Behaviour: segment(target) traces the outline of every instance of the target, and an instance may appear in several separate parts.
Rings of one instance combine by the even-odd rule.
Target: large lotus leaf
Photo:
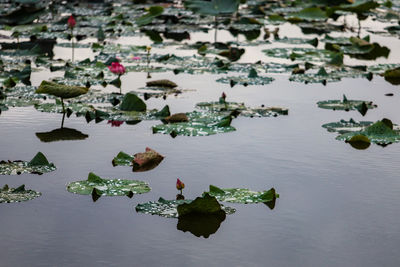
[[[270,49],[266,49],[262,51],[268,56],[278,58],[283,58],[287,59],[304,61],[317,62],[330,62],[339,53],[323,49],[309,48],[272,48]]]
[[[103,179],[91,172],[88,176],[88,180],[72,182],[67,185],[67,191],[78,194],[87,195],[92,194],[94,190],[100,196],[129,196],[133,194],[140,194],[149,192],[151,190],[147,183],[142,181],[133,180],[117,179]]]
[[[205,136],[220,133],[224,133],[233,131],[237,130],[234,127],[230,126],[232,118],[231,116],[226,116],[216,113],[202,112],[198,112],[194,111],[186,114],[189,119],[189,122],[185,122],[164,124],[157,125],[152,127],[153,133],[157,133],[170,134],[173,136],[179,135],[192,136]]]
[[[146,109],[146,105],[137,95],[132,92],[130,92],[126,94],[122,101],[120,108],[123,111],[145,111]]]
[[[0,203],[9,203],[26,201],[31,200],[40,196],[42,195],[40,194],[42,193],[31,190],[27,190],[25,189],[25,185],[22,185],[17,188],[9,188],[7,184],[2,188],[0,188]]]
[[[279,198],[279,194],[276,194],[274,187],[267,191],[261,191],[259,192],[251,191],[248,189],[239,188],[221,189],[215,186],[210,185],[209,192],[206,193],[216,197],[220,201],[246,204],[253,203],[258,203],[262,202],[265,203],[273,201],[277,198]]]
[[[58,128],[60,129],[56,129],[49,132],[37,132],[36,135],[40,140],[42,142],[51,142],[62,141],[79,140],[83,140],[87,138],[89,136],[77,130],[69,128]]]
[[[231,102],[227,102],[221,101],[223,102],[201,102],[196,104],[196,107],[202,109],[214,112],[220,112],[229,111],[227,112],[239,111],[241,116],[250,117],[268,117],[282,115],[288,115],[288,109],[284,108],[276,107],[270,107],[250,108],[246,107],[244,103]]]
[[[25,173],[40,174],[38,175],[56,170],[56,166],[52,163],[49,163],[46,157],[39,151],[35,156],[30,162],[24,161],[0,161],[0,175],[15,175]]]
[[[185,203],[188,204],[192,202],[194,200],[164,200],[166,199],[160,197],[158,201],[156,202],[152,201],[136,205],[136,211],[140,213],[155,215],[158,215],[162,217],[173,218],[178,218],[178,212],[177,207]],[[236,210],[233,208],[228,207],[221,205],[221,207],[225,212],[227,214],[233,214]]]
[[[302,10],[296,13],[289,14],[288,17],[289,20],[296,20],[315,21],[323,21],[329,18],[328,17],[326,13],[321,8],[317,7],[308,7],[310,8],[305,8]]]
[[[237,11],[239,6],[240,0],[213,0],[209,1],[201,0],[185,0],[184,3],[185,7],[197,13],[204,15],[209,15],[216,16],[225,14],[229,14],[233,13]]]
[[[400,142],[400,135],[399,131],[394,130],[389,126],[394,126],[391,124],[388,126],[387,120],[382,120],[375,123],[367,127],[360,131],[355,132],[351,132],[340,135],[335,139],[339,140],[350,141],[352,137],[359,135],[363,135],[367,137],[370,141],[370,142],[378,144],[383,145]]]
[[[369,101],[357,100],[348,100],[345,95],[344,97],[343,95],[343,100],[333,100],[321,101],[317,102],[317,104],[319,108],[336,110],[343,110],[347,111],[352,110],[356,110],[360,108],[360,106],[364,104],[368,109],[372,109],[377,107],[376,105]]]
[[[42,82],[39,87],[36,91],[36,93],[44,94],[48,94],[52,95],[65,99],[76,97],[87,93],[89,89],[85,87],[73,86],[64,85],[53,82],[47,81],[42,81]]]
[[[271,77],[259,76],[255,77],[243,76],[227,76],[229,77],[225,77],[217,79],[216,81],[222,83],[234,85],[235,84],[239,84],[244,86],[253,85],[264,85],[269,84],[275,80],[275,79]]]
[[[136,19],[136,22],[138,26],[143,26],[151,23],[153,20],[155,18],[162,14],[164,10],[164,8],[160,6],[153,6],[148,9],[148,13]]]
[[[389,82],[394,85],[399,85],[400,83],[400,67],[398,68],[387,70],[384,72],[384,76],[385,80]]]
[[[369,121],[356,121],[352,119],[348,120],[350,121],[342,120],[338,121],[340,122],[335,122],[323,124],[322,127],[327,129],[330,132],[337,132],[341,134],[347,133],[350,132],[358,132],[364,129],[364,128],[373,124],[373,122]]]

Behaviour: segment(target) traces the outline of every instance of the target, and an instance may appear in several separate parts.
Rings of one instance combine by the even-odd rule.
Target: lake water
[[[221,75],[176,75],[169,73],[152,73],[152,79],[172,79],[182,88],[192,89],[176,97],[170,95],[166,100],[151,98],[146,102],[149,108],[161,108],[168,103],[172,113],[192,111],[197,102],[217,100],[223,91],[228,95],[227,100],[243,102],[250,106],[279,106],[289,108],[289,115],[269,118],[237,118],[231,123],[237,130],[233,132],[204,137],[187,137],[152,134],[151,127],[159,122],[143,121],[138,124],[112,127],[106,121],[87,124],[84,118],[72,115],[63,125],[89,135],[86,140],[43,143],[36,136],[36,132],[46,132],[59,128],[62,115],[38,112],[32,107],[10,109],[0,115],[0,160],[29,160],[40,150],[57,166],[57,171],[41,175],[0,176],[0,185],[7,184],[14,187],[25,183],[27,188],[42,192],[42,196],[31,201],[0,205],[0,266],[271,266],[399,266],[400,224],[400,144],[393,144],[383,148],[373,144],[366,150],[357,150],[344,142],[335,140],[336,134],[327,132],[321,124],[347,119],[375,121],[386,117],[398,124],[400,120],[399,104],[400,100],[399,88],[376,75],[371,82],[366,79],[347,79],[326,85],[289,82],[286,74],[273,75],[276,80],[272,84],[261,86],[231,86],[215,82]],[[227,216],[216,233],[204,238],[177,229],[178,220],[136,213],[135,206],[140,203],[156,200],[160,197],[173,200],[177,192],[175,185],[177,177],[185,183],[184,196],[191,200],[206,191],[211,183],[222,188],[242,187],[254,190],[267,190],[274,187],[280,196],[273,211],[263,204],[228,204],[237,210],[235,214]],[[89,197],[66,192],[66,184],[72,181],[85,180],[91,171],[103,177],[134,179],[147,181],[152,189],[149,193],[128,197],[101,197],[96,203]],[[133,173],[129,167],[113,167],[111,161],[121,150],[131,154],[143,151],[147,145],[166,157],[157,168],[147,172]],[[317,108],[316,101],[341,98],[344,93],[349,99],[371,100],[379,106],[362,117],[357,111],[334,111]],[[399,63],[400,39],[371,35],[371,39],[391,48],[390,57],[376,62]],[[122,77],[122,91],[126,92],[144,86],[147,74],[131,72]],[[269,61],[261,51],[262,47],[247,47],[241,62]],[[58,74],[40,71],[32,73],[31,81],[36,87],[43,80]],[[299,35],[297,28],[285,24],[280,31],[282,36]],[[147,37],[118,40],[123,43],[151,44]],[[55,47],[56,57],[69,59],[70,49]],[[191,42],[205,39],[212,41],[214,33],[192,35]],[[77,60],[91,56],[89,50],[76,49]],[[232,39],[226,31],[218,36],[223,40]],[[191,54],[184,50],[170,50],[178,53]],[[103,91],[116,91],[111,85]],[[357,62],[346,57],[347,62]]]

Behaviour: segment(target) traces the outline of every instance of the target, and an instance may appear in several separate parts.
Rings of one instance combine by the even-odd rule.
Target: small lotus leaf
[[[9,188],[7,184],[2,188],[0,188],[0,203],[9,203],[26,201],[31,200],[40,196],[42,195],[40,194],[42,193],[31,190],[27,190],[25,189],[25,185],[21,185],[20,187],[16,188]]]

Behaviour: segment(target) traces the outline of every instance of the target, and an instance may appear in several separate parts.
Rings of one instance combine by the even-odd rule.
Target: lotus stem
[[[214,41],[214,45],[217,41],[217,31],[218,25],[217,16],[214,16],[215,24],[215,28]]]
[[[122,88],[121,82],[119,87],[120,91],[120,95],[122,95],[122,91],[121,86]],[[121,74],[119,74],[118,76],[119,82],[120,80]]]
[[[63,98],[61,98],[61,102],[63,111],[63,114],[65,114],[65,109],[64,105]]]
[[[74,42],[73,37],[74,39],[73,33],[73,29],[71,26],[71,35],[72,49],[72,64],[74,61]]]
[[[63,113],[62,121],[61,126],[61,130],[63,128],[65,116],[65,113]]]

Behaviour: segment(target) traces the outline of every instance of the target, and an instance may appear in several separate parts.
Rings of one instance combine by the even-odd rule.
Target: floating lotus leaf
[[[223,102],[201,102],[196,104],[197,108],[203,109],[214,112],[225,112],[223,111],[235,112],[237,111],[239,115],[247,117],[268,117],[282,115],[288,115],[288,109],[284,108],[276,107],[270,107],[250,108],[246,107],[244,103],[231,102],[227,102],[221,101]]]
[[[221,83],[235,85],[235,84],[239,84],[244,86],[253,85],[264,85],[269,84],[275,80],[275,79],[271,77],[259,76],[255,77],[241,76],[227,76],[229,77],[225,77],[217,79],[216,81]]]
[[[134,156],[132,156],[121,151],[117,155],[112,161],[113,166],[128,166],[132,165],[132,162],[134,158]]]
[[[290,20],[299,21],[297,20],[314,21],[323,21],[328,19],[326,12],[322,11],[321,8],[317,7],[312,7],[308,8],[305,8],[302,10],[296,13],[289,14],[288,19]]]
[[[356,121],[352,119],[348,120],[350,121],[342,120],[338,121],[340,122],[336,122],[328,123],[321,126],[326,129],[330,132],[337,132],[341,134],[351,132],[355,132],[360,131],[366,127],[371,125],[374,123],[370,121]]]
[[[7,184],[2,188],[0,188],[0,203],[9,203],[26,201],[31,200],[40,196],[42,195],[40,194],[42,193],[31,190],[27,190],[25,189],[25,185],[21,185],[20,187],[16,188],[9,188]]]
[[[384,72],[384,76],[385,80],[389,82],[394,85],[399,85],[400,83],[400,67],[398,68],[387,70]]]
[[[40,132],[36,133],[36,135],[40,140],[42,142],[46,142],[44,143],[51,142],[62,141],[79,140],[83,140],[89,137],[85,134],[77,130],[69,128],[58,128],[60,129],[56,129],[49,132]]]
[[[139,26],[143,26],[151,23],[155,18],[159,16],[163,13],[164,9],[162,6],[153,6],[148,9],[148,13],[136,19],[136,24]]]
[[[265,203],[273,201],[277,198],[279,198],[279,194],[276,194],[274,187],[267,191],[259,191],[261,192],[250,191],[249,189],[237,188],[225,189],[221,189],[215,186],[210,185],[209,192],[206,193],[216,197],[219,201],[237,203],[249,204],[250,203],[258,203],[262,202]]]
[[[283,58],[287,59],[303,61],[318,62],[329,62],[339,53],[331,51],[322,49],[310,48],[273,48],[269,49],[262,50],[268,56],[278,58]]]
[[[72,182],[67,185],[67,191],[78,194],[87,195],[93,194],[93,191],[100,196],[131,196],[134,194],[140,194],[149,192],[151,190],[147,183],[142,181],[133,180],[117,179],[103,179],[91,172],[88,176],[88,179],[84,181],[80,181]]]
[[[56,100],[56,103],[47,103],[35,104],[34,106],[37,110],[42,112],[57,113],[63,113],[61,102]],[[81,103],[66,103],[65,105],[65,109],[78,114],[84,114],[89,111],[93,111],[95,110],[93,106],[87,104]]]
[[[400,142],[400,133],[398,129],[394,130],[389,126],[393,126],[389,120],[385,119],[381,121],[378,121],[371,125],[366,127],[360,131],[345,133],[339,136],[335,139],[339,140],[350,141],[353,137],[358,135],[362,135],[368,138],[371,143],[375,143],[381,145],[388,145],[388,144]],[[386,122],[389,121],[390,123]]]
[[[177,209],[178,213],[178,217],[187,216],[193,214],[200,214],[204,215],[211,214],[218,214],[223,213],[221,214],[225,215],[225,213],[222,209],[221,206],[215,197],[205,193],[202,197],[198,197],[194,200],[189,203],[185,203],[178,205]]]
[[[112,161],[113,166],[123,165],[124,166],[133,166],[133,171],[138,172],[150,170],[154,168],[160,164],[164,157],[155,151],[147,147],[145,153],[137,153],[132,156],[121,151]]]
[[[372,109],[377,107],[376,105],[371,102],[367,101],[359,100],[348,100],[344,94],[343,99],[344,100],[333,100],[321,101],[317,102],[317,104],[319,108],[336,110],[343,110],[347,111],[352,110],[357,110],[364,103],[368,109]]]
[[[237,11],[239,6],[240,0],[213,0],[209,1],[203,0],[185,0],[184,3],[185,7],[191,10],[196,13],[198,13],[204,15],[209,15],[216,16],[224,14],[229,14],[233,13]]]
[[[46,81],[42,81],[42,82],[39,87],[36,91],[36,93],[43,94],[47,94],[52,95],[65,99],[76,97],[87,93],[89,89],[85,87],[73,86],[59,84],[54,82]]]
[[[24,161],[0,161],[0,175],[18,175],[24,173],[41,174],[49,172],[56,170],[56,166],[52,163],[49,163],[45,156],[39,151],[35,156],[30,162]]]
[[[173,218],[178,218],[178,212],[177,207],[185,203],[188,204],[192,202],[194,200],[166,200],[162,198],[158,198],[160,199],[156,202],[151,201],[146,203],[138,204],[136,207],[136,211],[140,213],[155,215],[158,215],[162,217]],[[235,211],[235,209],[221,205],[221,207],[225,212],[227,214],[233,214]]]
[[[179,135],[192,136],[205,136],[220,133],[224,133],[233,131],[237,130],[234,127],[230,126],[232,120],[231,116],[225,116],[217,113],[201,112],[192,111],[194,112],[186,113],[189,119],[189,122],[174,123],[157,125],[152,127],[153,133],[157,133],[170,134],[173,136]]]

